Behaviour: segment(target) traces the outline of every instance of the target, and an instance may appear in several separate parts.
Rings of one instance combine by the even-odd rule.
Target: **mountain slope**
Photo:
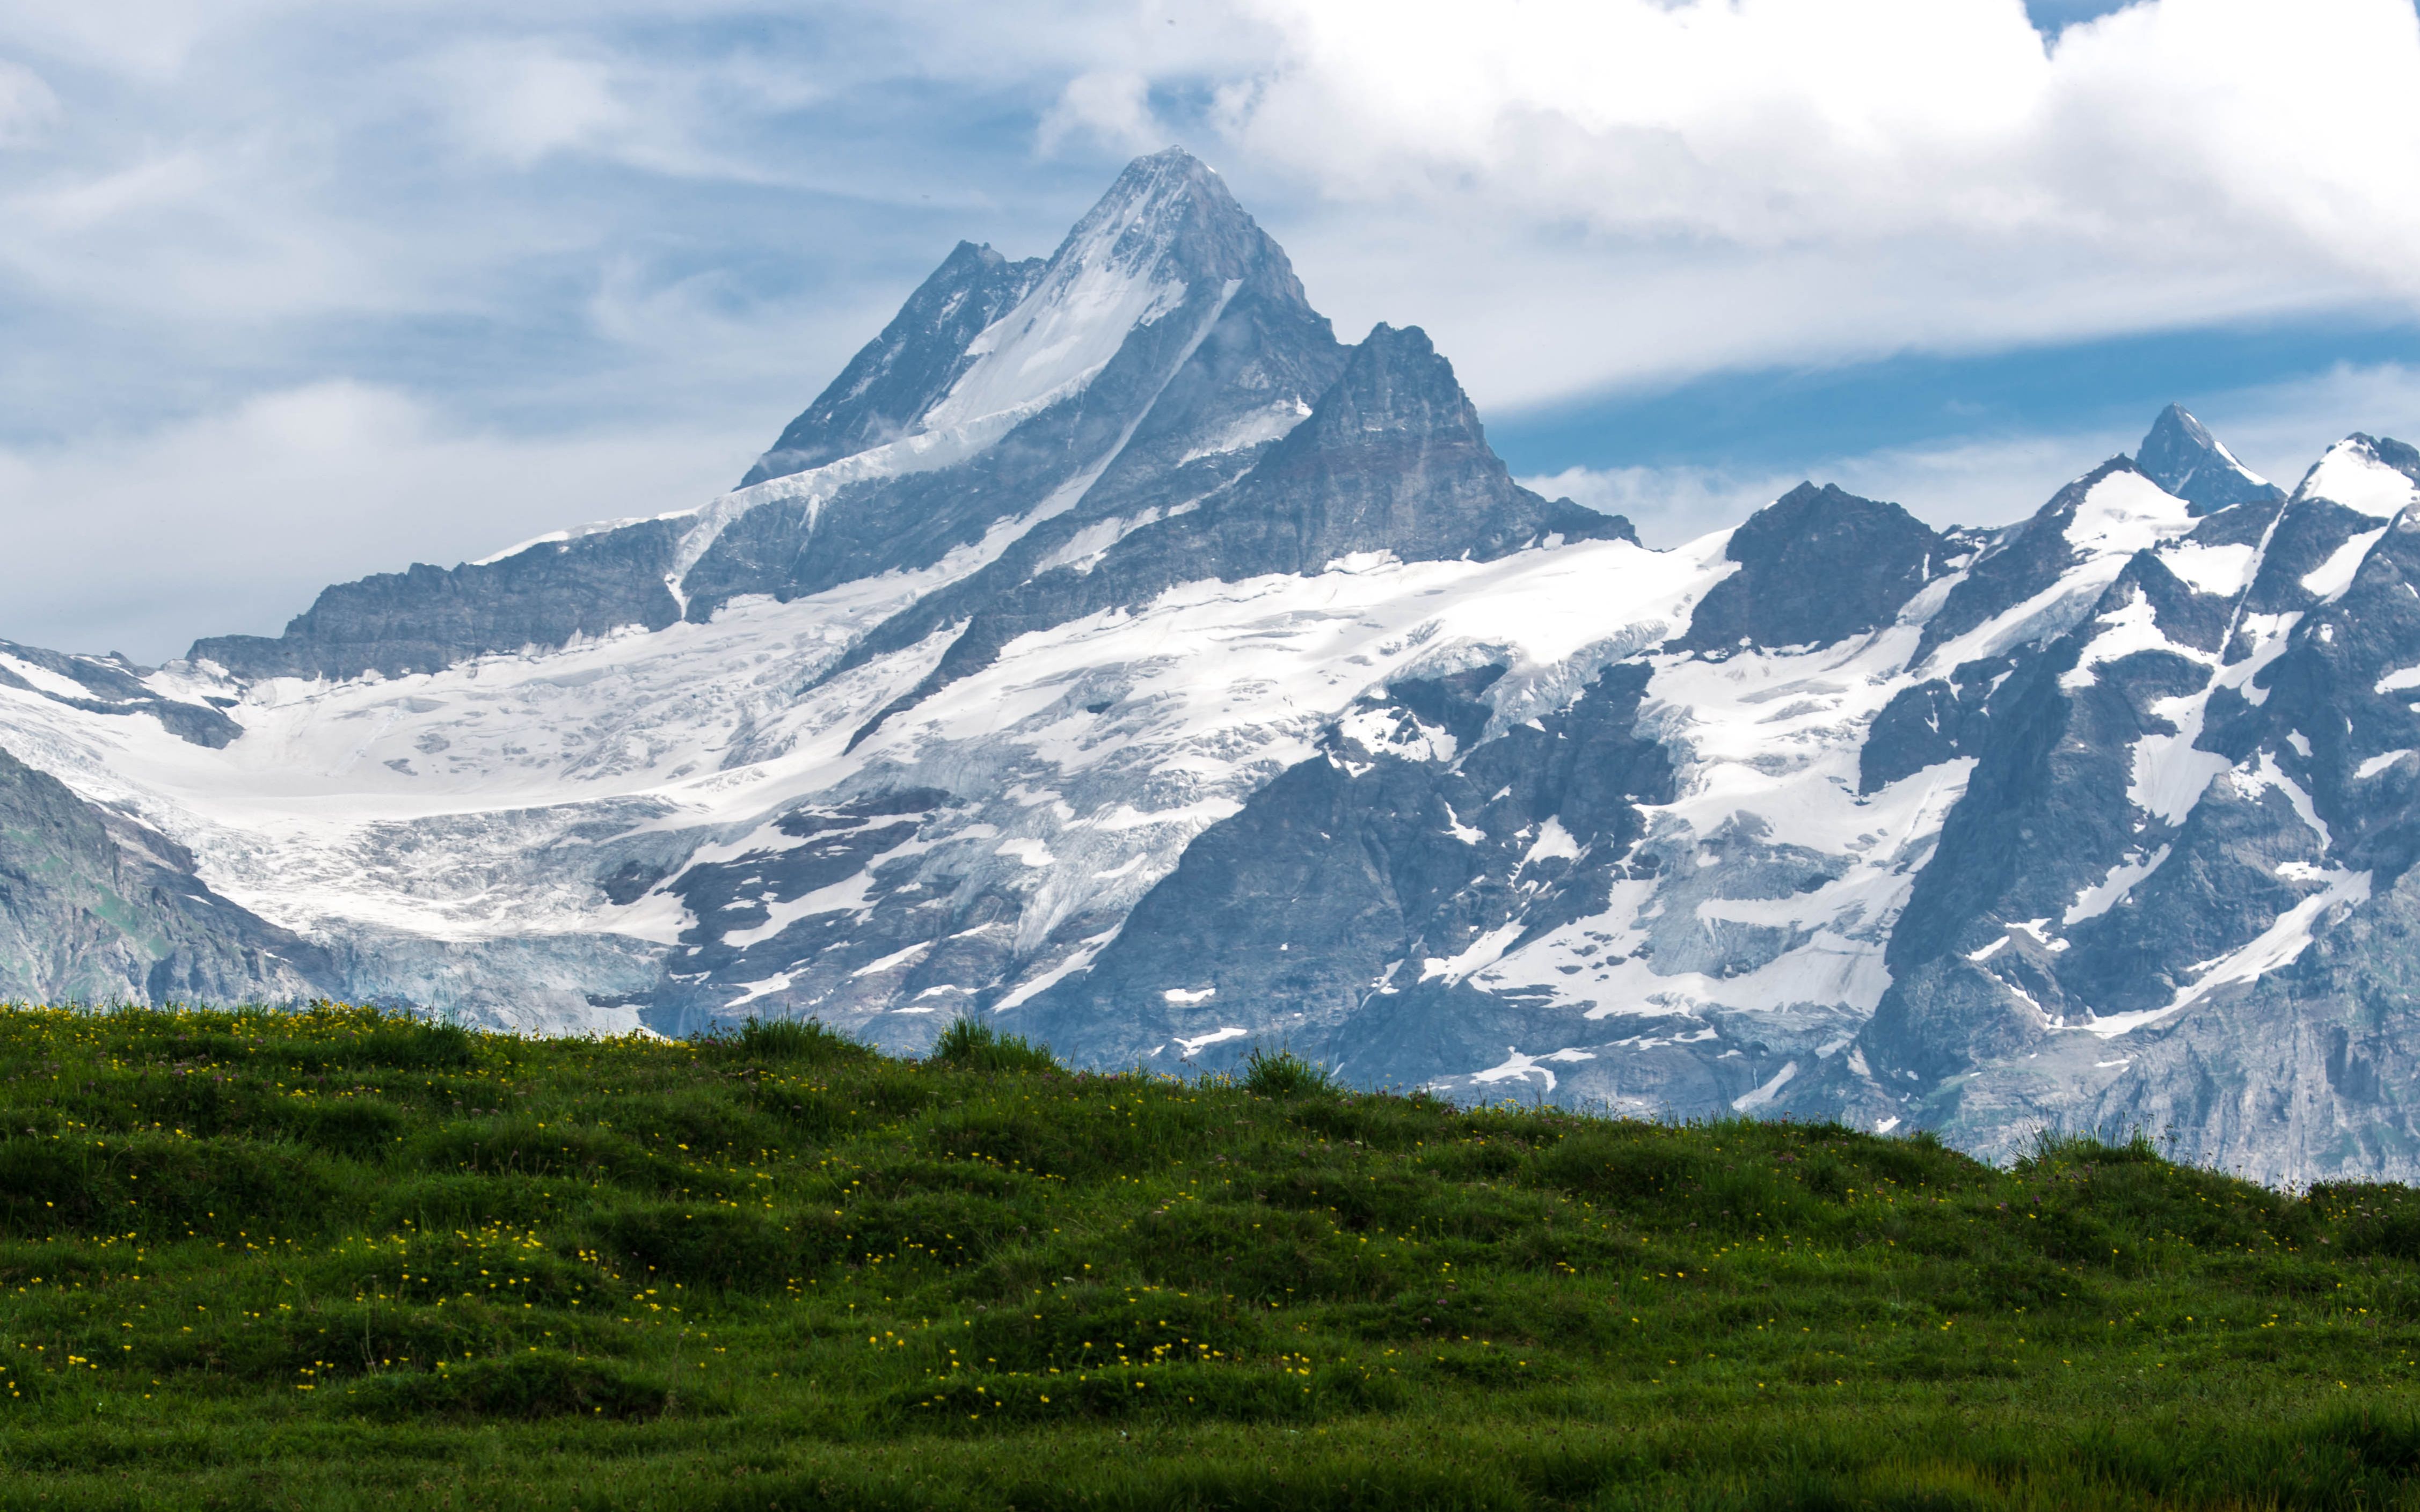
[[[1127,748],[1112,769],[1084,776],[1110,872],[1033,896],[1060,810],[1036,815],[1014,774],[1067,776],[991,730],[917,749],[969,707],[939,703],[900,739],[843,749],[871,717],[924,683],[970,622],[1020,609],[1036,580],[1119,586],[1098,609],[1142,613],[1178,582],[1285,577],[1311,553],[1494,557],[1520,543],[1627,532],[1621,524],[1513,486],[1445,365],[1416,332],[1381,332],[1345,388],[1346,358],[1277,249],[1198,162],[1166,153],[1136,163],[1046,264],[1030,268],[961,248],[759,467],[766,473],[860,441],[863,449],[753,485],[690,515],[572,532],[477,563],[337,587],[278,641],[209,641],[153,682],[239,706],[249,735],[220,764],[196,764],[89,725],[39,723],[52,764],[92,772],[95,794],[160,812],[272,914],[346,946],[360,982],[520,1022],[562,1022],[566,968],[584,954],[602,1023],[642,1010],[669,1028],[738,1010],[794,1011],[832,993],[871,1011],[1004,995],[1069,963],[1216,816],[1237,803],[1352,695],[1325,673],[1300,709],[1205,708],[1211,729],[1092,711],[1102,739]],[[1258,521],[1217,507],[1324,398],[1352,426],[1373,399],[1403,407],[1391,427],[1293,456],[1327,481],[1304,494],[1291,551],[1236,544]],[[930,829],[901,856],[848,849],[896,836],[854,815],[925,813]],[[1159,800],[1137,774],[1210,747],[1220,753]],[[817,918],[848,943],[779,937],[832,886],[851,901]],[[1382,569],[1349,590],[1374,604],[1410,588]],[[1260,615],[1249,591],[1195,615]],[[999,680],[970,692],[984,719],[1004,707]],[[1177,542],[1175,568],[1146,565],[1152,542]],[[916,969],[860,974],[915,949]],[[913,1043],[932,1024],[910,1017],[890,1031]],[[970,337],[982,301],[1010,305]],[[1454,490],[1422,493],[1425,468]],[[1400,481],[1379,485],[1390,447]]]
[[[1520,1088],[1643,1111],[1723,1107],[1851,1034],[1881,990],[1878,955],[1909,866],[1957,790],[1958,771],[1904,784],[1877,803],[1841,780],[1854,754],[1833,732],[1880,702],[1916,632],[1877,626],[1816,647],[1785,607],[1756,605],[1756,624],[1787,625],[1790,651],[1684,652],[1710,606],[1731,640],[1724,588],[1794,560],[1835,556],[1870,564],[1866,596],[1849,614],[1890,623],[1953,558],[1898,507],[1807,488],[1695,550],[1594,567],[1575,588],[1601,600],[1574,609],[1610,629],[1614,614],[1668,608],[1540,678],[1538,635],[1466,644],[1365,695],[1308,759],[1201,842],[1134,914],[1094,969],[1006,1018],[1058,1044],[1108,1041],[1117,1055],[1224,1064],[1257,1041],[1280,1038],[1375,1081],[1429,1081],[1477,1096]],[[1542,581],[1506,585],[1505,594],[1544,600]],[[1297,933],[1312,960],[1291,964]]]
[[[1097,555],[1042,573],[982,604],[928,679],[901,706],[994,660],[1009,640],[1112,608],[1142,606],[1180,583],[1313,574],[1356,557],[1388,555],[1405,562],[1453,557],[1488,562],[1545,540],[1637,539],[1627,522],[1560,501],[1550,502],[1519,486],[1486,445],[1475,410],[1422,332],[1380,326],[1350,354],[1340,376],[1305,418],[1240,477],[1193,509],[1138,524]]]
[[[2411,711],[2375,687],[2420,653],[2404,624],[2395,520],[2420,497],[2397,450],[2358,438],[2332,450],[2284,507],[2253,533],[2130,484],[2140,546],[2081,623],[2023,661],[1992,696],[1976,773],[1891,941],[1892,987],[1855,1048],[1808,1097],[1881,1118],[1905,1117],[1956,1129],[1972,1143],[2007,1150],[2040,1123],[2144,1119],[2187,1129],[2204,1155],[2276,1180],[2395,1163],[2401,1103],[2346,1064],[2354,1026],[2402,990],[2396,966],[2378,978],[2375,930],[2395,930],[2405,802],[2391,779],[2362,792],[2409,748]],[[2346,958],[2350,939],[2312,947],[2361,911],[2370,963]],[[2393,1062],[2395,1035],[2367,1051]]]
[[[1326,321],[1310,309],[1284,256],[1202,163],[1175,151],[1137,160],[1047,262],[1012,263],[963,243],[910,299],[902,313],[750,471],[750,485],[700,510],[566,532],[453,570],[425,565],[330,589],[279,638],[225,637],[196,641],[190,657],[243,678],[427,673],[480,655],[555,648],[629,625],[657,631],[684,618],[703,624],[737,597],[763,594],[785,601],[889,572],[970,573],[1034,526],[1075,509],[1135,439],[1145,444],[1130,467],[1153,476],[1127,509],[1173,508],[1207,491],[1293,423],[1332,377],[1336,347]]]
[[[2005,529],[1936,531],[1900,506],[1807,483],[1726,532],[1649,551],[1623,521],[1531,493],[1509,476],[1446,357],[1414,326],[1340,345],[1278,248],[1203,164],[1175,151],[1136,161],[1047,259],[961,244],[731,492],[696,508],[559,532],[484,561],[334,585],[280,637],[208,639],[166,669],[0,645],[0,742],[112,823],[137,825],[245,919],[187,921],[234,962],[261,929],[315,949],[308,985],[520,1028],[693,1031],[749,1018],[814,1017],[878,1045],[914,1052],[963,1014],[997,1019],[1078,1062],[1217,1070],[1284,1042],[1361,1082],[1689,1116],[1761,1111],[1940,1131],[2005,1156],[2044,1126],[2176,1128],[2184,1153],[2286,1180],[2412,1171],[2420,1082],[2404,1011],[2420,657],[2410,537],[2420,453],[2360,435],[2329,451],[2289,497],[2249,472],[2184,409]],[[147,974],[112,956],[99,977],[155,997]],[[190,978],[248,995],[285,978]]]
[[[194,856],[139,823],[84,803],[59,782],[0,749],[0,1000],[104,1004],[130,1001],[282,1002],[319,995],[336,977],[325,949],[266,923],[211,890],[195,877]]]
[[[982,334],[1024,300],[1044,270],[1043,258],[1011,263],[989,247],[962,241],[904,304],[898,316],[861,351],[814,402],[789,424],[742,479],[741,487],[804,471],[892,440],[913,429],[979,360],[971,348]]]

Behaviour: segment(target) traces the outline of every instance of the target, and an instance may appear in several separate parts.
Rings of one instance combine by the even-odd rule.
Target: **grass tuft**
[[[1289,1098],[1327,1094],[1341,1089],[1329,1069],[1299,1057],[1290,1049],[1270,1050],[1256,1046],[1248,1054],[1240,1085],[1252,1095],[1268,1098]]]
[[[1058,1069],[1058,1063],[1047,1049],[1033,1044],[1022,1037],[997,1033],[990,1026],[972,1017],[955,1019],[936,1040],[929,1058],[939,1064],[970,1071],[1015,1073],[1047,1072]]]
[[[813,1020],[761,1020],[752,1016],[746,1020],[730,1044],[741,1057],[766,1063],[795,1062],[813,1065],[830,1065],[870,1059],[874,1053],[864,1045]]]

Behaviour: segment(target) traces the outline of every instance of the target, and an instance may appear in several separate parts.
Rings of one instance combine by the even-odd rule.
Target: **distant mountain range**
[[[731,492],[698,508],[560,532],[487,560],[332,586],[279,637],[210,638],[164,669],[0,644],[0,994],[44,1000],[374,998],[511,1028],[691,1031],[750,1016],[813,1016],[895,1050],[976,1013],[1085,1064],[1208,1071],[1284,1043],[1357,1081],[1687,1117],[1739,1110],[1916,1130],[2004,1157],[2047,1128],[2148,1129],[2184,1154],[2272,1180],[2420,1174],[2420,453],[2359,434],[2333,447],[2289,493],[2253,474],[2181,409],[2013,527],[1937,532],[1896,505],[1806,485],[1733,528],[1668,552],[1642,548],[1626,521],[1529,492],[1508,475],[1447,362],[1417,328],[1339,343],[1278,248],[1202,164],[1175,150],[1136,161],[1047,260],[961,244]]]

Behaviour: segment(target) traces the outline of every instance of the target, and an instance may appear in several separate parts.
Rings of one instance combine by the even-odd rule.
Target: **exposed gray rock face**
[[[2096,591],[2076,583],[2071,594],[2071,574],[2087,550],[2071,538],[2077,511],[2101,485],[2114,475],[2137,471],[2127,458],[2118,456],[2068,486],[2033,517],[1999,533],[1975,560],[1952,588],[1939,611],[1926,621],[1918,656],[1929,656],[1939,648],[2024,605],[2040,605],[2044,625],[2063,625],[2084,607],[2071,602],[2074,594]]]
[[[1678,999],[1667,1012],[1627,1001],[1610,1021],[1561,993],[1489,979],[1498,961],[1530,954],[1582,995],[1625,965],[1637,976],[1746,978],[1813,944],[1819,930],[1796,923],[1713,922],[1699,913],[1739,901],[1751,915],[1838,883],[1851,869],[1741,810],[1704,835],[1650,811],[1677,800],[1675,755],[1641,714],[1657,665],[1644,658],[1609,667],[1561,713],[1509,723],[1497,666],[1398,682],[1353,709],[1325,739],[1325,750],[1258,792],[1239,815],[1202,835],[1087,970],[1003,1016],[1049,1042],[1102,1046],[1104,1059],[1226,1066],[1258,1043],[1287,1042],[1372,1084],[1432,1083],[1471,1097],[1520,1088],[1646,1113],[1726,1107],[1846,1038],[1857,1016],[1840,1005],[1783,1000],[1743,1011]],[[1942,538],[1891,506],[1809,487],[1761,512],[1731,555],[1761,575],[1793,558],[1852,560],[1863,579],[1845,609],[1779,604],[1768,614],[1705,595],[1696,612],[1727,617],[1715,643],[1731,648],[1738,617],[1795,645],[1832,644],[1876,630],[1947,566]],[[1806,626],[1825,614],[1841,627],[1828,634]]]
[[[1353,352],[1309,415],[1274,444],[1253,448],[1254,465],[1202,504],[1112,536],[1097,557],[1001,588],[977,578],[937,595],[950,605],[983,604],[931,675],[885,708],[891,714],[913,708],[993,661],[1006,642],[1109,608],[1138,609],[1177,584],[1311,573],[1357,553],[1493,562],[1553,537],[1633,540],[1626,523],[1522,490],[1488,448],[1467,399],[1421,333],[1381,328]],[[728,983],[780,981],[779,995],[836,1004],[861,999],[869,970],[913,951],[915,956],[879,973],[880,1002],[987,1000],[1002,994],[965,987],[969,981],[1013,981],[1034,946],[1017,939],[1026,903],[1016,887],[972,886],[927,848],[970,820],[968,801],[903,775],[895,787],[876,787],[783,817],[768,843],[687,872],[667,886],[698,919],[671,986],[650,1009],[659,1028],[713,1023],[728,1001]],[[1127,899],[1112,913],[1078,908],[1059,920],[1044,945],[1064,952],[1118,925]],[[763,937],[774,912],[804,896],[851,885],[854,907],[811,917]],[[1071,712],[1109,721],[1121,702],[1107,678],[1096,689],[1070,689]],[[861,1032],[925,1034],[924,1024],[872,1021]],[[825,678],[840,679],[874,657],[862,645]],[[928,626],[934,609],[920,604],[908,623]],[[1201,392],[1223,407],[1225,389],[1205,381]],[[1130,491],[1111,494],[1111,508],[1134,508]],[[1131,490],[1135,483],[1105,475],[1100,486]]]
[[[2283,503],[2286,492],[2243,467],[2201,424],[2180,405],[2171,404],[2162,412],[2135,455],[2135,466],[2169,493],[2186,501],[2197,515],[2213,514],[2243,503]]]
[[[284,1002],[318,995],[333,976],[325,949],[268,924],[198,882],[190,853],[138,823],[86,804],[55,779],[0,751],[0,999],[43,1003]]]
[[[2180,1150],[2257,1180],[2286,1183],[2385,1176],[2410,1180],[2417,1141],[2411,1089],[2420,1078],[2408,1022],[2420,950],[2414,879],[2409,872],[2327,928],[2290,964],[2212,1000],[2211,1009],[2136,1031],[2116,1047],[2066,1046],[2019,1075],[1997,1071],[1963,1101],[1953,1134],[1997,1154],[2012,1148],[2009,1132],[2027,1128],[2055,1107],[2063,1126],[2147,1131]]]
[[[1214,178],[1194,163],[1182,177],[1185,238],[1171,244],[1171,256],[1181,255],[1192,280],[1218,279],[1222,303],[1216,321],[1169,378],[1150,393],[1149,406],[1078,499],[1018,536],[997,558],[964,579],[926,594],[873,629],[826,677],[840,676],[882,656],[902,652],[948,625],[1020,613],[1019,604],[1047,602],[1053,587],[1018,592],[1038,577],[1060,586],[1089,576],[1125,535],[1189,510],[1231,486],[1312,410],[1312,402],[1330,391],[1347,360],[1327,321],[1310,307],[1284,255],[1243,215]],[[1047,455],[1052,446],[1019,432],[1011,438],[1016,447]],[[953,665],[966,665],[985,638],[976,633]],[[1057,481],[1064,464],[1044,475]]]
[[[1282,1039],[1366,1080],[1420,1080],[1503,1031],[1456,1000],[1450,973],[1424,970],[1420,962],[1456,958],[1499,930],[1536,935],[1603,908],[1609,869],[1623,865],[1646,826],[1636,801],[1669,798],[1673,773],[1663,748],[1636,731],[1645,667],[1609,670],[1565,715],[1482,740],[1495,711],[1477,697],[1501,678],[1501,667],[1400,683],[1360,704],[1317,756],[1285,772],[1189,847],[1174,872],[1143,898],[1094,967],[1006,1018],[1048,1041],[1095,1044],[1109,1060],[1142,1061],[1178,1046],[1206,1065],[1228,1063],[1251,1042]],[[1564,840],[1535,852],[1548,824]]]
[[[2384,1091],[2407,1052],[2381,1016],[2407,992],[2403,915],[2420,727],[2397,677],[2420,662],[2410,486],[2397,449],[2357,437],[2331,453],[2256,545],[2200,527],[2131,560],[2082,625],[2020,659],[1991,699],[1978,764],[1890,941],[1891,987],[1848,1057],[1794,1092],[1793,1103],[1939,1127],[1975,1147],[2010,1154],[2039,1127],[2140,1125],[2170,1135],[2186,1153],[2275,1180],[2412,1170],[2405,1099]]]
[[[1962,664],[1946,678],[1935,678],[1900,690],[1874,719],[1859,750],[1859,794],[1871,795],[1901,779],[1963,756],[1978,756],[1986,748],[1990,723],[1989,699],[2001,674],[2012,669],[2005,659],[1993,659]]]
[[[1025,539],[985,586],[1017,580],[1083,535],[1186,506],[1231,480],[1297,421],[1334,378],[1342,354],[1279,249],[1200,162],[1174,150],[1136,161],[1050,259],[1011,263],[986,249],[960,244],[884,332],[751,471],[751,486],[699,513],[602,528],[449,570],[425,564],[331,588],[278,638],[222,637],[196,641],[189,656],[243,679],[421,673],[489,654],[551,649],[619,629],[708,622],[736,597],[761,594],[783,602],[890,572],[929,571],[1008,527]]]
[[[232,636],[198,640],[187,655],[193,661],[212,663],[243,679],[287,676],[342,680],[374,671],[391,677],[435,671],[488,654],[562,646],[577,637],[602,635],[632,624],[657,630],[679,620],[681,608],[665,581],[682,532],[676,521],[651,521],[566,540],[535,544],[498,561],[443,569],[427,564],[330,587],[277,638]]]
[[[1734,530],[1724,554],[1741,569],[1714,587],[1699,605],[1679,649],[1712,650],[1742,646],[1827,645],[1885,625],[1918,590],[1973,555],[1917,521],[1898,505],[1856,498],[1834,486],[1804,483]]]
[[[2310,489],[2307,480],[2291,506],[2282,513],[2260,545],[2259,569],[2244,607],[2248,614],[2262,615],[2305,611],[2344,583],[2340,580],[2358,563],[2364,545],[2376,538],[2384,522],[2378,510],[2387,507],[2367,497],[2344,502]],[[2389,471],[2420,480],[2420,455],[2398,442],[2378,440],[2357,433],[2345,443],[2381,474]],[[2230,650],[2230,661],[2252,654],[2249,641]],[[2333,561],[2335,572],[2324,572]]]
[[[845,994],[869,964],[925,947],[907,971],[923,974],[917,987],[998,972],[1005,943],[985,927],[1014,917],[1014,901],[991,895],[955,900],[936,961],[932,905],[952,903],[947,890],[933,887],[912,861],[891,859],[927,834],[947,833],[936,818],[964,804],[943,790],[913,788],[877,792],[830,804],[792,809],[776,820],[768,842],[724,861],[706,861],[683,868],[664,885],[695,922],[678,939],[686,949],[670,984],[649,995],[650,1022],[659,1029],[687,1033],[717,1025],[729,995],[725,982],[783,961],[782,994],[831,997]],[[858,909],[821,911],[778,930],[768,949],[752,951],[750,935],[767,929],[780,904],[852,883],[862,907],[872,907],[875,929]]]
[[[988,246],[961,241],[877,337],[861,350],[808,409],[793,421],[741,481],[743,487],[808,470],[898,439],[943,397],[974,363],[968,349],[980,335],[1024,299],[1046,266],[1040,257],[1011,263]]]
[[[704,620],[741,593],[793,598],[888,570],[931,566],[952,550],[976,548],[994,528],[1041,513],[1065,521],[1021,555],[1030,571],[1091,526],[1186,505],[1232,477],[1249,453],[1290,429],[1334,370],[1334,342],[1326,321],[1311,309],[1288,260],[1202,163],[1173,149],[1134,162],[1035,276],[1026,296],[977,340],[1007,375],[959,356],[956,383],[913,418],[927,426],[1011,399],[997,414],[1016,422],[1001,439],[956,466],[839,483],[830,490],[756,505],[721,531],[684,579],[690,618]],[[1034,392],[1030,371],[1055,373],[1064,348],[1082,348],[1091,306],[1123,301],[1146,318],[1110,332],[1101,365]]]

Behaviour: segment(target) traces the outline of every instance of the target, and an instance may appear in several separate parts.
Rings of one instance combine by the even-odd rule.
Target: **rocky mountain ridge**
[[[366,996],[514,1027],[690,1030],[749,1016],[810,1016],[908,1050],[967,1012],[1043,1039],[1072,1061],[1208,1070],[1284,1042],[1358,1080],[1685,1116],[1741,1109],[1926,1129],[2005,1155],[2046,1126],[2166,1130],[2186,1152],[2274,1180],[2415,1172],[2407,924],[2420,777],[2420,585],[2411,584],[2420,453],[2356,435],[2288,492],[2249,472],[2183,409],[2015,526],[1938,532],[1897,506],[1807,484],[1726,532],[1654,552],[1623,521],[1531,493],[1510,477],[1446,360],[1415,327],[1340,345],[1277,247],[1200,162],[1174,151],[1139,160],[1047,259],[961,244],[729,494],[695,509],[563,532],[480,562],[336,584],[278,637],[215,637],[163,670],[0,645],[0,782],[30,817],[0,841],[0,905],[20,939],[9,990],[30,996]]]

